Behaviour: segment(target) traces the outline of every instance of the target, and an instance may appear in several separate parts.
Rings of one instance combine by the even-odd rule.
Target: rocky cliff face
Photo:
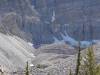
[[[99,21],[100,17],[99,11],[100,5],[100,1],[90,0],[41,0],[43,1],[37,0],[33,0],[35,4],[33,5],[35,5],[35,9],[40,13],[42,19],[45,23],[49,23],[50,24],[52,28],[52,32],[55,34],[61,35],[60,34],[60,33],[64,33],[66,31],[70,36],[76,38],[74,39],[79,39],[79,38],[83,39],[79,36],[81,36],[86,40],[92,39],[91,38],[91,32],[93,32],[93,38],[95,39],[99,39],[100,37],[99,35],[98,37],[98,35],[100,31],[99,32],[100,24],[99,26],[100,20]],[[82,33],[83,32],[85,33]]]
[[[1,0],[0,3],[0,31],[4,33],[7,33],[16,35],[24,39],[25,40],[33,42],[34,46],[38,47],[41,44],[49,44],[54,42],[56,38],[57,41],[65,39],[61,36],[64,35],[65,37],[67,33],[70,37],[71,37],[77,40],[81,39],[82,40],[100,39],[99,33],[100,31],[100,24],[99,26],[100,20],[100,13],[99,15],[100,9],[99,11],[100,5],[100,1],[90,0]]]
[[[74,65],[70,64],[76,61],[74,54],[78,53],[77,52],[77,49],[73,48],[73,47],[66,44],[65,41],[70,44],[74,46],[78,46],[78,42],[75,40],[83,40],[100,39],[100,34],[99,36],[100,28],[99,24],[100,22],[100,13],[99,15],[100,9],[99,11],[100,5],[99,6],[100,2],[99,0],[0,0],[0,59],[1,59],[0,63],[1,65],[5,65],[6,69],[10,70],[16,70],[16,68],[23,68],[23,65],[24,67],[26,61],[30,60],[32,57],[32,63],[36,66],[39,64],[43,64],[43,66],[47,66],[43,69],[34,69],[35,67],[33,68],[34,70],[33,74],[43,75],[47,75],[47,72],[54,73],[50,75],[54,75],[62,75],[66,75],[69,65]],[[86,41],[82,41],[80,44],[84,47],[91,45],[91,43]],[[100,52],[99,48],[100,44],[97,47],[96,52],[96,56],[99,63],[99,58]],[[30,45],[34,45],[34,46],[39,49],[33,49],[33,46],[28,46]],[[51,45],[46,45],[40,47],[41,44],[49,44]],[[29,45],[26,43],[31,42],[34,44],[29,43]],[[22,39],[18,38],[21,37]]]
[[[38,22],[39,24],[39,19],[38,14],[30,4],[29,0],[1,0],[0,3],[0,31],[4,33],[16,35],[24,39],[25,40],[33,42],[32,41],[32,35],[33,37],[32,33],[33,31],[31,30],[34,30],[33,27],[36,29],[37,28],[35,28],[37,24],[39,25]]]

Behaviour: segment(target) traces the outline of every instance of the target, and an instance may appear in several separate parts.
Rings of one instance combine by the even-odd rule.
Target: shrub
[[[100,75],[100,65],[97,64],[95,60],[95,54],[94,56],[93,46],[89,48],[88,47],[87,53],[84,58],[83,56],[82,58],[86,59],[85,60],[81,60],[81,54],[80,50],[81,51],[79,47],[79,50],[77,58],[77,63],[75,73],[74,75]],[[73,75],[71,69],[69,75]],[[83,63],[82,64],[82,62],[83,62]]]
[[[85,61],[82,61],[85,63],[81,65],[81,70],[84,71],[80,74],[89,75],[100,75],[100,66],[96,63],[95,59],[94,50],[93,52],[93,47],[89,47],[91,48],[88,48],[86,56],[84,57],[85,59]]]

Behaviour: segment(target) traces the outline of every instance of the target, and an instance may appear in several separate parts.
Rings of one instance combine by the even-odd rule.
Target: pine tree
[[[73,75],[72,74],[71,68],[69,74],[69,75]]]
[[[79,46],[78,50],[77,61],[75,73],[75,75],[79,75],[80,64],[82,63],[80,63],[81,59],[81,52],[80,43],[79,41]]]
[[[29,75],[29,65],[27,60],[26,65],[25,75]]]
[[[83,72],[80,74],[85,75],[100,75],[100,66],[98,65],[97,64],[95,60],[95,55],[94,54],[93,47],[89,47],[91,48],[88,48],[87,53],[85,57],[86,60],[84,61],[84,65],[81,65],[82,67]]]
[[[82,60],[80,59],[84,57],[81,57],[81,50],[79,47],[79,51],[77,57],[77,63],[75,73],[74,75],[100,75],[100,65],[97,64],[95,60],[96,60],[95,57],[93,49],[93,46],[89,47],[91,48],[88,48],[86,55],[84,58],[86,60]],[[68,75],[73,75],[71,71],[70,70],[70,74]],[[85,63],[82,63],[83,62]]]
[[[89,73],[88,71],[88,75],[95,75],[95,71],[96,65],[95,58],[94,54],[93,49],[94,48],[90,47],[87,52],[87,54],[86,58],[87,62],[86,66],[87,66]]]

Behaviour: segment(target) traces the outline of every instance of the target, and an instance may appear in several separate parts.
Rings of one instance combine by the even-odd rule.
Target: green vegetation
[[[78,75],[79,73],[80,66],[81,62],[81,52],[80,43],[79,41],[79,46],[78,50],[77,61],[75,73],[75,75]]]
[[[91,47],[89,48],[88,48],[86,56],[84,57],[85,59],[84,64],[82,66],[82,71],[83,69],[82,75],[100,75],[100,66],[96,63],[95,58],[94,51],[93,53],[93,48]]]
[[[25,71],[25,75],[29,75],[29,65],[27,61]]]
[[[81,50],[80,46],[78,50],[77,59],[76,68],[74,74],[73,72],[70,68],[69,73],[69,75],[100,75],[100,65],[97,64],[95,60],[95,55],[94,54],[93,47],[89,47],[86,52],[86,55],[84,56],[81,55]],[[47,67],[47,66],[42,64],[38,64],[37,63],[36,68],[43,69]],[[25,75],[29,75],[29,71],[28,62],[27,63],[25,73]],[[51,75],[49,71],[47,74],[47,75]]]
[[[100,75],[100,65],[96,63],[95,58],[94,51],[93,50],[93,46],[92,46],[90,47],[86,50],[86,53],[83,57],[81,54],[81,48],[80,47],[78,48],[77,61],[76,60],[77,64],[76,62],[76,68],[74,74],[73,72],[70,68],[69,73],[68,75]],[[38,64],[37,63],[36,68],[43,69],[47,67],[46,65],[42,64]],[[28,61],[26,65],[25,75],[29,75],[30,73],[29,72],[29,68]],[[51,75],[50,71],[49,73],[48,71],[47,75]]]
[[[77,58],[77,63],[75,73],[74,75],[100,75],[100,65],[97,64],[95,60],[95,56],[93,51],[93,47],[89,47],[91,48],[88,48],[87,53],[84,58],[83,56],[82,58],[86,59],[85,60],[81,60],[81,53],[79,48],[79,50]],[[71,71],[70,70],[70,74],[68,75],[73,75]],[[82,64],[82,62],[83,62],[83,63]]]

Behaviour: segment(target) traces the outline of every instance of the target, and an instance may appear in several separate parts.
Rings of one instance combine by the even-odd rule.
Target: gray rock
[[[69,36],[77,40],[87,40],[96,39],[100,39],[99,32],[99,27],[100,29],[99,22],[99,15],[100,1],[90,0],[69,0],[41,0],[43,1],[37,0],[5,0],[3,1],[1,0],[0,9],[0,31],[4,33],[7,33],[19,36],[25,40],[32,42],[36,48],[40,47],[42,43],[43,44],[49,44],[54,42],[55,41],[54,37],[55,37],[59,40],[63,40],[62,34],[68,33]],[[90,33],[93,32],[93,34]]]

